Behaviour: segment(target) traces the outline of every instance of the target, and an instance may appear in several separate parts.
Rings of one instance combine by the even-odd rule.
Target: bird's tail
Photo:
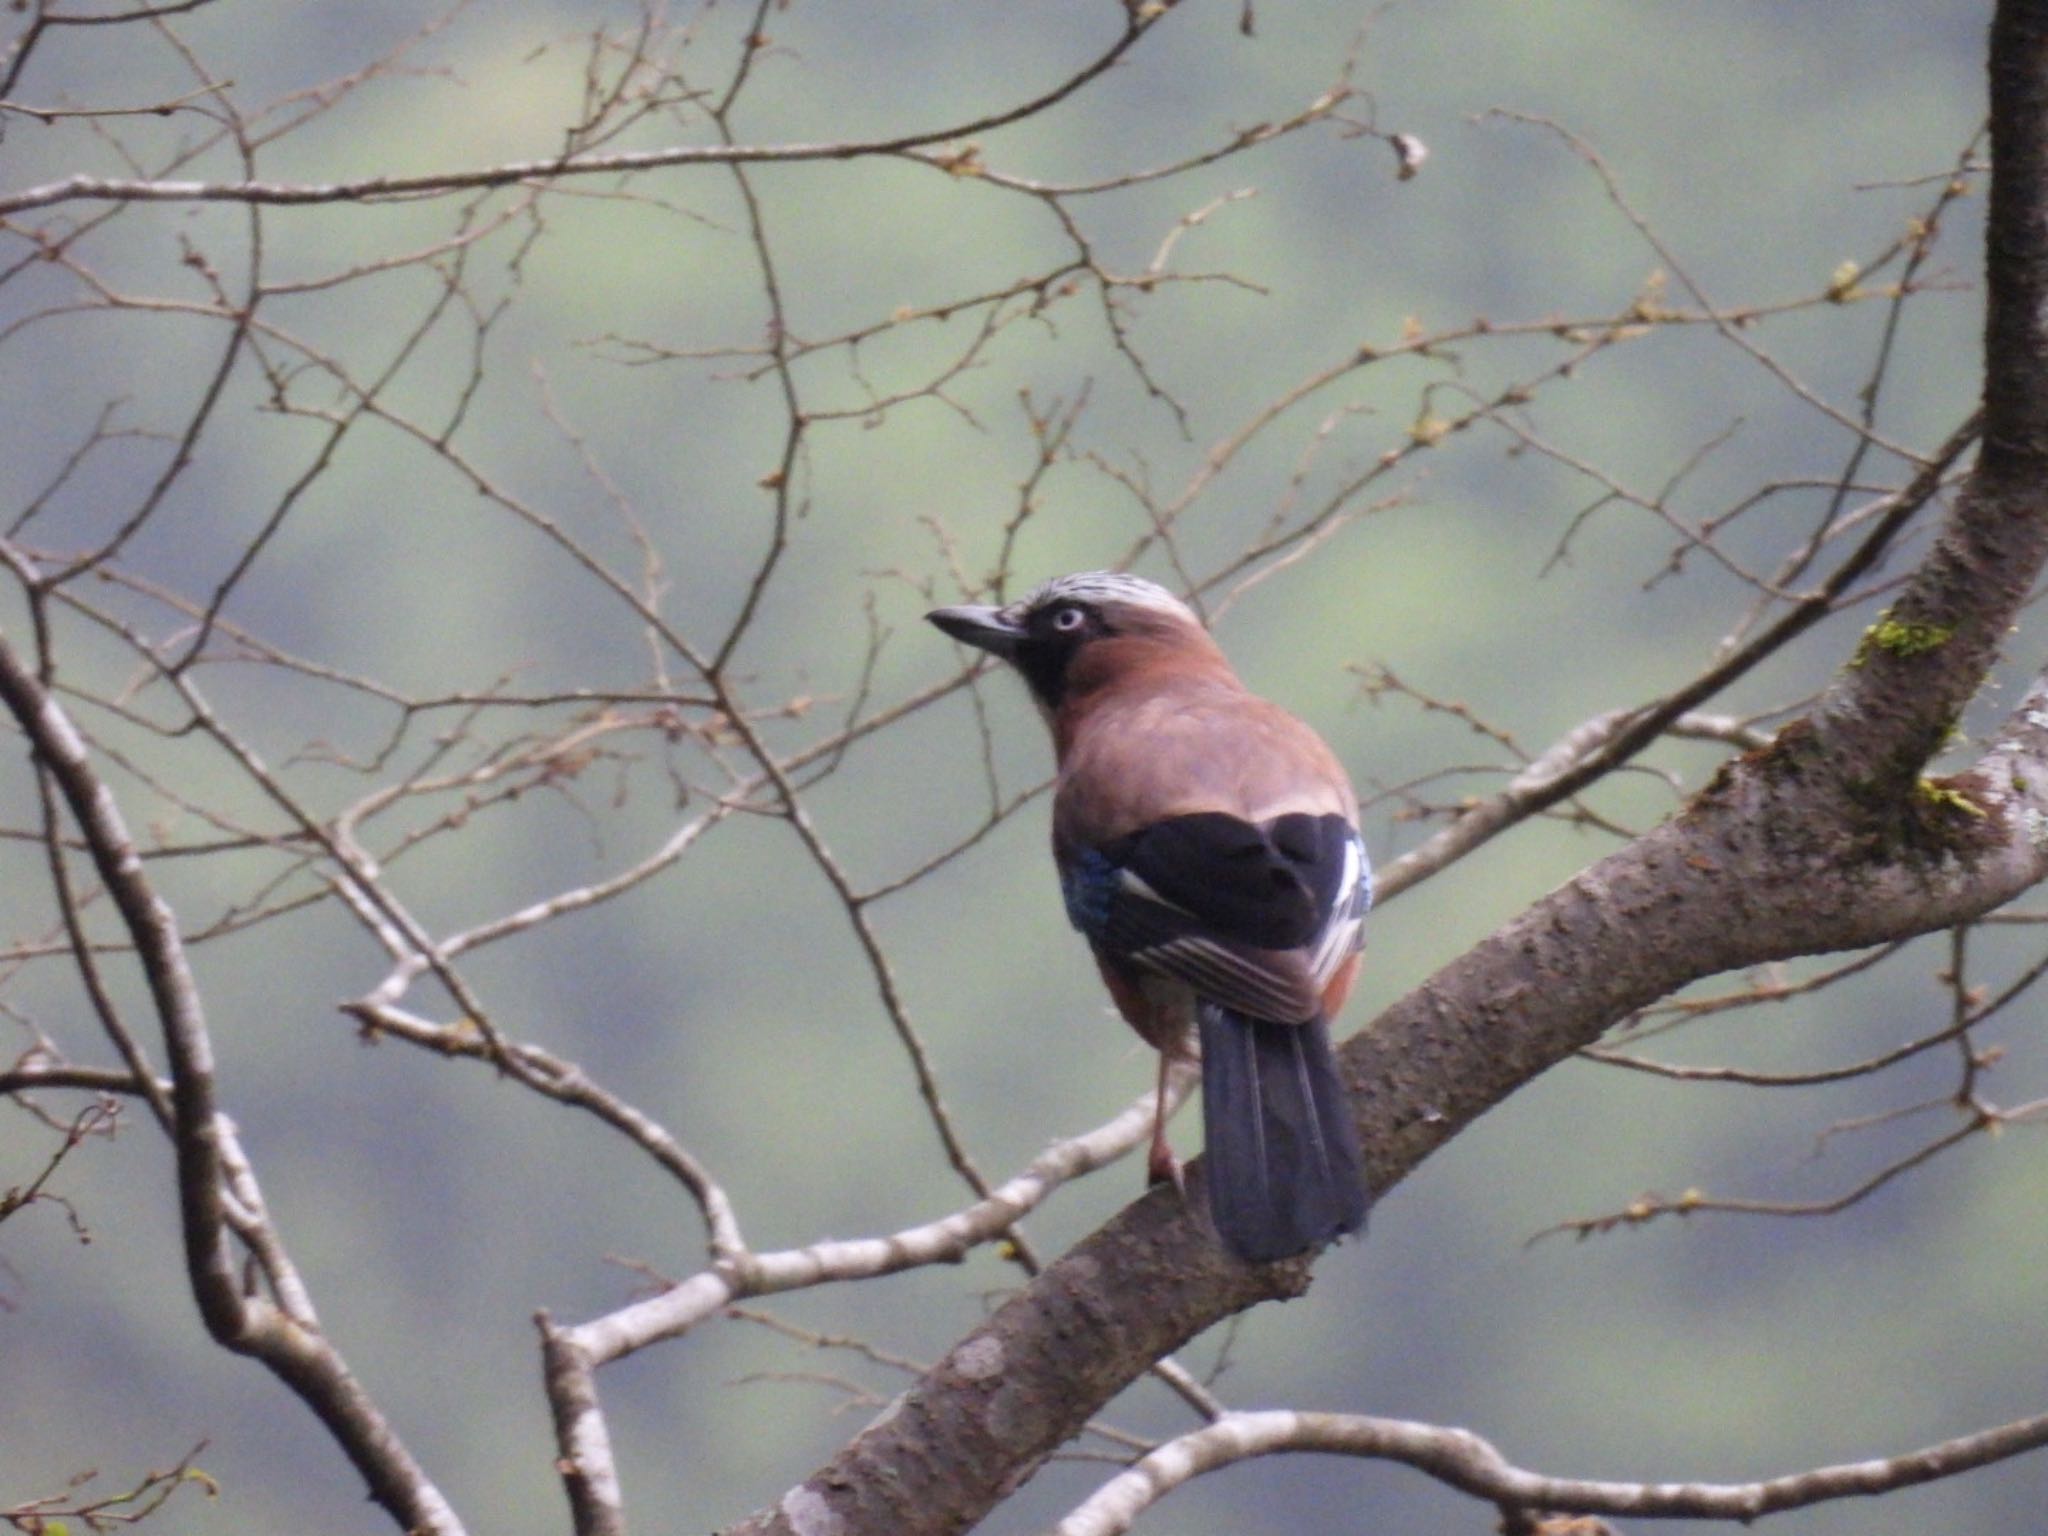
[[[1359,1145],[1323,1018],[1296,1024],[1263,1022],[1205,1002],[1198,1006],[1202,1050],[1206,1180],[1212,1221],[1228,1249],[1250,1263],[1291,1257],[1362,1227],[1368,1204]]]

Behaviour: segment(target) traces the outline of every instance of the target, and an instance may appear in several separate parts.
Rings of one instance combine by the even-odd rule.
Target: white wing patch
[[[1343,870],[1329,917],[1314,947],[1312,967],[1319,986],[1327,984],[1348,957],[1362,948],[1364,918],[1370,899],[1370,884],[1365,874],[1362,844],[1355,834],[1345,841]]]
[[[1163,896],[1135,871],[1127,867],[1118,871],[1119,883],[1125,891],[1159,907],[1192,919],[1196,915],[1183,906]]]

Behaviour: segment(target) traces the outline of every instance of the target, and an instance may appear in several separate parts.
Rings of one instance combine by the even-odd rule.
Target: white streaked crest
[[[1064,600],[1100,604],[1121,604],[1153,609],[1197,625],[1201,622],[1190,608],[1165,588],[1144,578],[1117,572],[1096,571],[1071,574],[1046,581],[1006,609],[1005,614],[1019,618],[1053,602]]]

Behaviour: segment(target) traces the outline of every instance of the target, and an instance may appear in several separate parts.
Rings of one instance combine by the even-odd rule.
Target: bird
[[[1147,1177],[1185,1187],[1165,1132],[1167,1071],[1200,1037],[1209,1218],[1226,1249],[1250,1264],[1290,1258],[1362,1228],[1369,1203],[1360,1146],[1328,1033],[1356,978],[1372,883],[1353,787],[1334,754],[1309,725],[1244,686],[1196,613],[1163,586],[1130,574],[1097,571],[1055,577],[1010,604],[941,606],[926,618],[949,637],[999,658],[1020,673],[1052,735],[1057,767],[1051,838],[1066,914],[1087,941],[1116,1010],[1161,1057]]]

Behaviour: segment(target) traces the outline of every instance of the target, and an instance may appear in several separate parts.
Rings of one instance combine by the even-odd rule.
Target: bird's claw
[[[1171,1183],[1184,1200],[1187,1194],[1184,1166],[1169,1150],[1159,1148],[1147,1159],[1148,1186],[1164,1183]]]

